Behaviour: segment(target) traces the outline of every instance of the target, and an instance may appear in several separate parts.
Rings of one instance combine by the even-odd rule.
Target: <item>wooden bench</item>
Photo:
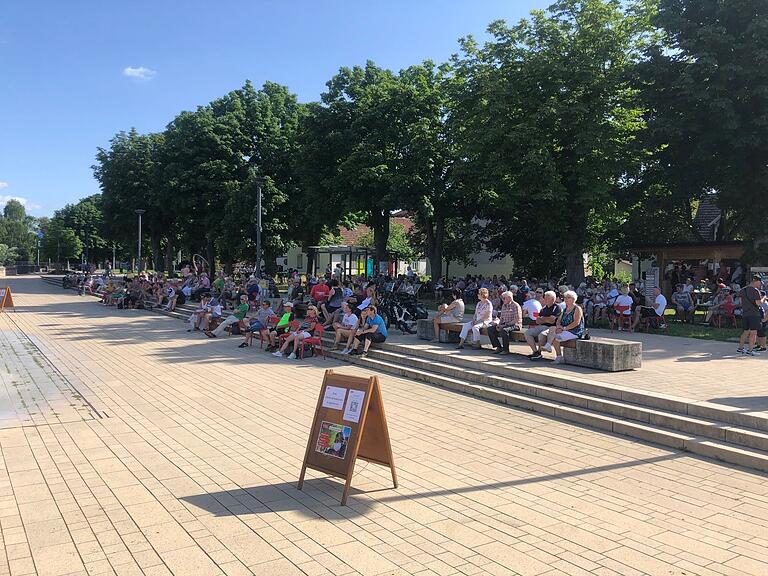
[[[463,325],[460,323],[445,323],[440,325],[440,333],[438,336],[440,342],[451,343],[455,343],[459,342],[458,334],[460,333]],[[417,321],[417,334],[420,339],[430,340],[434,339],[434,328],[432,319],[421,319]],[[525,341],[524,330],[510,332],[510,340],[519,342]],[[487,337],[487,329],[482,327],[480,334]]]

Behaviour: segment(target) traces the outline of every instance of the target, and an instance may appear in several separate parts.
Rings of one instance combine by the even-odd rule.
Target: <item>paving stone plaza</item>
[[[239,338],[210,339],[188,334],[180,320],[141,310],[117,310],[32,278],[7,278],[18,310],[0,313],[0,544],[0,575],[167,575],[473,575],[768,575],[768,477],[765,473],[549,417],[328,358],[297,361],[276,358],[255,348],[238,349]],[[400,487],[392,489],[388,469],[359,461],[347,506],[338,505],[343,483],[309,470],[303,492],[296,485],[325,368],[360,376],[379,374]],[[768,410],[764,358],[735,358],[732,344],[692,341],[663,336],[643,336],[644,368],[615,375],[562,367],[563,373],[697,401],[719,402],[737,412],[755,415]]]

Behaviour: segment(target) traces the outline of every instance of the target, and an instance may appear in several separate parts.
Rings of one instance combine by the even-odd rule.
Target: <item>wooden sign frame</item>
[[[394,487],[398,485],[380,386],[377,375],[367,378],[335,373],[328,368],[325,373],[318,400],[297,488],[302,489],[307,468],[346,480],[340,504],[345,506],[358,458],[390,468]]]
[[[13,308],[14,312],[16,312],[16,309],[13,300],[10,286],[5,286],[0,288],[0,312],[4,311],[6,307],[7,308]]]

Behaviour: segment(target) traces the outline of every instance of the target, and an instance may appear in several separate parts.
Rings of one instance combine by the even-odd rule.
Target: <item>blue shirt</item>
[[[369,317],[366,320],[366,325],[370,327],[378,326],[377,332],[381,334],[385,337],[389,336],[384,321],[380,315],[376,314],[373,318]]]

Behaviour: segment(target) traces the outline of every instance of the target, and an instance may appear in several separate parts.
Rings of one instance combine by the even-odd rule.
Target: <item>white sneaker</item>
[[[339,353],[343,355],[348,355],[350,351],[349,348],[346,347]]]
[[[293,353],[289,354],[288,359],[296,359],[296,354],[292,352]]]
[[[271,354],[276,357],[282,357],[283,355],[283,353],[279,350],[276,351]]]
[[[560,364],[560,363],[564,363],[564,357],[562,356],[557,356],[554,360],[554,362]]]
[[[552,345],[548,342],[542,346],[543,351],[551,352],[552,350]]]
[[[760,356],[761,354],[760,352],[753,350],[749,350],[744,352],[744,355],[749,356]]]

